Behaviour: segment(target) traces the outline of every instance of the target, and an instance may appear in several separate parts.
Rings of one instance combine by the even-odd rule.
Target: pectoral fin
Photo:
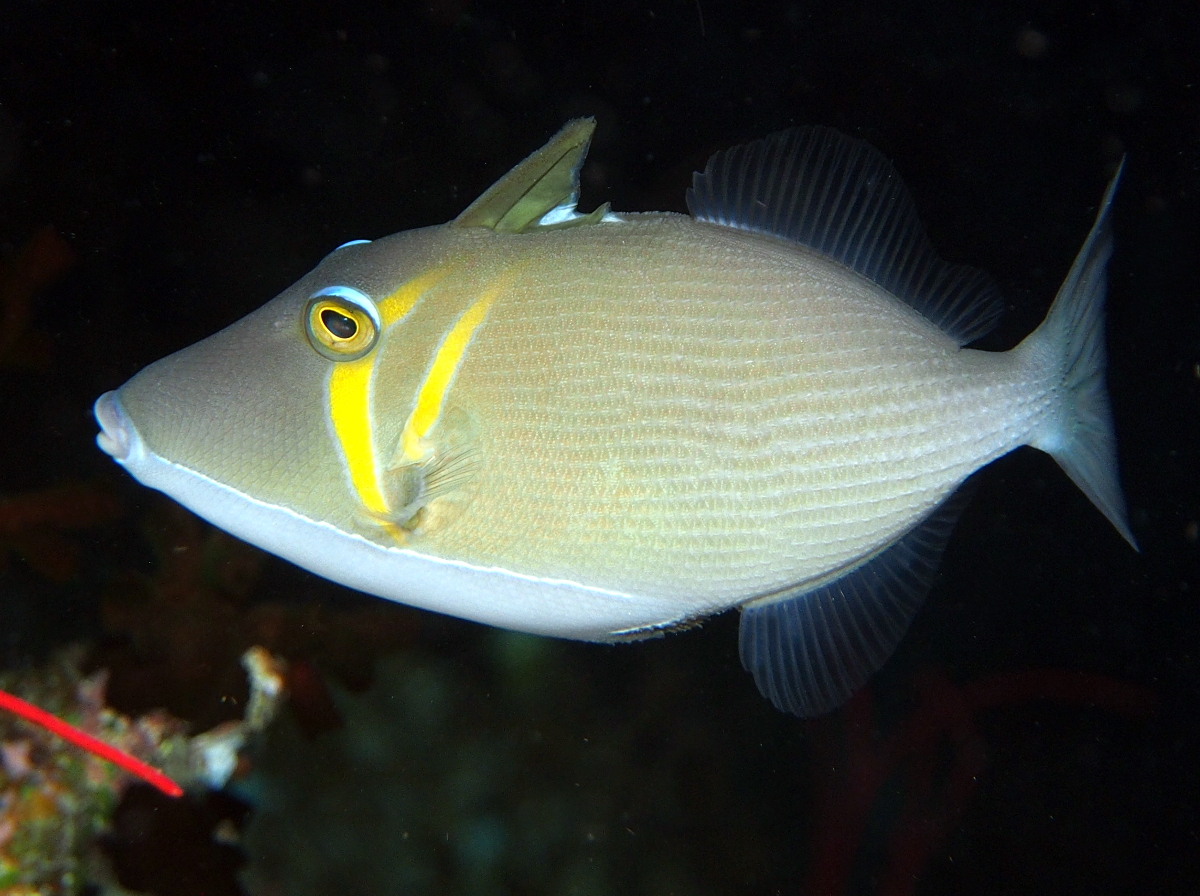
[[[474,417],[458,408],[447,408],[426,440],[427,454],[418,460],[408,458],[399,442],[391,460],[383,469],[383,487],[391,512],[385,522],[406,538],[436,531],[456,518],[474,495],[473,481],[479,462],[477,432]]]
[[[570,121],[544,146],[525,159],[485,192],[451,223],[456,227],[486,227],[502,233],[519,233],[539,229],[596,223],[608,212],[607,203],[586,216],[574,212],[579,196],[579,174],[595,128],[595,118],[583,118]]]

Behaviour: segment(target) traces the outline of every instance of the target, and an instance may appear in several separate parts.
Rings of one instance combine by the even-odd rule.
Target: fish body
[[[742,656],[765,694],[782,708],[807,716],[833,707],[887,658],[920,603],[950,526],[957,488],[979,467],[1023,444],[1049,449],[1127,537],[1102,382],[1102,329],[1094,294],[1067,304],[1015,350],[997,354],[962,347],[996,316],[996,295],[986,280],[933,257],[890,166],[863,145],[826,131],[800,132],[718,156],[688,195],[694,215],[576,213],[577,179],[591,125],[576,121],[451,223],[343,246],[282,295],[224,331],[152,365],[97,403],[101,445],[143,483],[161,489],[221,527],[325,577],[404,603],[520,631],[590,640],[645,637],[739,605],[743,611]],[[1077,264],[1102,302],[1107,233],[1100,223]],[[1088,430],[1087,453],[1072,448],[1073,433]]]

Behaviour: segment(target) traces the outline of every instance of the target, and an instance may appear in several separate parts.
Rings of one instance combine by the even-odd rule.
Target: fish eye
[[[307,335],[314,349],[325,358],[336,361],[350,361],[359,359],[371,351],[377,342],[378,326],[374,317],[357,299],[341,292],[323,291],[308,301],[305,313],[305,324]]]
[[[353,319],[331,308],[326,308],[320,311],[320,319],[324,329],[339,339],[345,341],[352,340],[358,331],[358,325]]]

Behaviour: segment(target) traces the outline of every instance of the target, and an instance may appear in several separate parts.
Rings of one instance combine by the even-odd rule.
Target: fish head
[[[357,240],[339,247],[304,278],[258,310],[220,332],[145,368],[126,384],[95,402],[99,446],[144,484],[159,489],[233,534],[313,568],[307,553],[328,551],[324,542],[296,547],[278,532],[281,519],[391,544],[404,539],[404,525],[430,505],[432,482],[463,484],[471,458],[472,422],[450,407],[444,415],[441,400],[461,354],[438,352],[430,367],[428,339],[447,323],[438,307],[452,311],[447,345],[464,345],[496,291],[480,293],[481,256],[497,244],[497,235],[589,225],[605,217],[607,205],[585,215],[576,213],[580,170],[596,122],[580,118],[569,123],[542,148],[512,169],[449,224],[402,232],[374,242]],[[408,314],[436,286],[442,295],[424,328],[406,326]],[[441,445],[434,444],[434,425],[440,426]],[[462,296],[470,297],[457,325]]]
[[[568,124],[549,143],[512,169],[450,223],[342,245],[295,285],[230,327],[147,367],[95,403],[99,446],[144,485],[161,491],[213,524],[310,571],[357,590],[486,623],[548,634],[595,637],[630,626],[626,598],[599,589],[592,598],[601,621],[578,622],[578,597],[564,584],[500,574],[494,565],[476,565],[462,558],[462,544],[474,544],[468,508],[489,504],[482,485],[489,430],[477,396],[456,402],[450,391],[468,349],[495,299],[510,288],[527,235],[588,227],[606,219],[607,204],[584,215],[576,211],[580,169],[595,122],[582,118]],[[547,613],[538,600],[553,591]]]
[[[376,372],[392,338],[403,329],[401,319],[430,284],[455,270],[455,233],[436,227],[405,232],[373,242],[357,241],[334,250],[318,267],[268,303],[223,330],[146,367],[118,389],[100,396],[93,409],[101,429],[97,444],[143,484],[160,490],[235,535],[278,553],[281,522],[308,522],[329,532],[395,543],[388,531],[390,505],[377,478],[380,459],[373,447],[381,438],[370,410]],[[405,360],[392,351],[387,366],[418,377],[426,359]]]

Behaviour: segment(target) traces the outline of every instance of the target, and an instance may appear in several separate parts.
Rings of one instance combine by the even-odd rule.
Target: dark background
[[[1076,669],[1152,690],[1157,702],[1148,718],[1032,700],[975,718],[988,758],[979,786],[921,872],[917,893],[1187,893],[1200,887],[1198,558],[1200,343],[1197,260],[1200,249],[1200,8],[1194,3],[717,3],[713,1],[387,4],[367,0],[330,7],[300,3],[5,3],[0,53],[0,242],[9,254],[50,223],[78,256],[73,271],[34,302],[34,327],[53,338],[49,367],[3,370],[0,493],[11,495],[70,481],[101,481],[121,497],[125,521],[82,537],[82,572],[71,584],[48,584],[15,559],[0,577],[0,643],[10,667],[35,662],[54,646],[102,636],[101,592],[117,568],[151,568],[145,533],[156,501],[94,448],[90,402],[149,363],[224,326],[276,294],[341,242],[446,221],[573,115],[598,117],[581,208],[681,210],[690,175],[712,151],[795,124],[824,123],[869,140],[896,162],[941,253],[990,271],[1012,305],[990,347],[1009,348],[1041,319],[1090,225],[1107,177],[1123,152],[1129,159],[1115,209],[1116,253],[1110,268],[1110,385],[1132,522],[1142,553],[1133,553],[1045,456],[1024,449],[990,468],[957,532],[927,607],[879,683],[879,738],[904,714],[913,671],[934,668],[958,684],[1013,670]],[[567,644],[564,662],[596,686],[570,712],[580,730],[640,715],[646,682],[673,675],[679,717],[709,733],[720,777],[769,833],[751,862],[718,815],[698,809],[661,835],[694,859],[696,892],[797,893],[813,863],[817,779],[807,728],[770,710],[738,666],[733,615],[691,633],[617,650]],[[254,600],[353,603],[344,593],[273,561],[266,561]],[[476,625],[425,620],[414,649],[471,663],[485,634]],[[848,892],[874,892],[885,858],[862,856]],[[629,755],[631,781],[664,772]],[[468,890],[450,869],[432,892]],[[508,879],[510,892],[543,892],[537,885]],[[681,720],[662,715],[664,740]]]

